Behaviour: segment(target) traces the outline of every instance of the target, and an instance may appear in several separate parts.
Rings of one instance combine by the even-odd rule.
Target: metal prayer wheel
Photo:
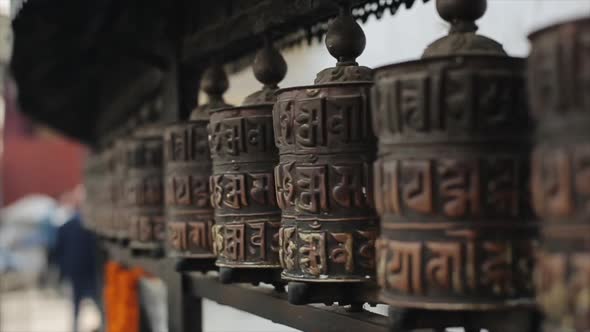
[[[128,214],[128,234],[130,248],[139,251],[145,251],[155,254],[161,254],[165,237],[163,202],[162,169],[162,136],[160,127],[154,125],[141,128],[135,131],[131,138],[126,140],[127,162],[127,168],[125,186],[125,191]]]
[[[108,146],[103,152],[105,160],[104,161],[104,180],[103,205],[101,213],[103,213],[105,222],[104,227],[104,234],[107,239],[114,240],[117,234],[116,231],[117,224],[116,215],[115,202],[117,194],[117,186],[115,174],[115,151],[113,146]]]
[[[85,199],[81,209],[83,224],[86,229],[96,232],[97,228],[97,223],[95,214],[96,208],[96,176],[97,178],[96,170],[97,156],[96,152],[92,151],[87,156],[84,166],[83,174],[85,190]]]
[[[111,189],[112,183],[111,178],[112,154],[109,149],[103,149],[93,156],[92,160],[91,201],[91,212],[96,234],[105,238],[110,238],[113,218],[112,211],[112,193]]]
[[[590,194],[590,18],[560,24],[531,34],[532,50],[528,65],[528,78],[531,113],[537,121],[536,145],[532,162],[533,205],[536,213],[542,218],[542,244],[538,257],[536,279],[538,301],[544,312],[546,320],[545,331],[590,331],[590,220],[588,212]]]
[[[104,183],[101,175],[102,175],[100,167],[101,165],[101,154],[97,150],[89,154],[87,161],[85,177],[86,187],[86,202],[84,210],[85,214],[85,218],[90,225],[91,229],[99,236],[103,236],[102,221],[100,212],[102,208],[101,203],[101,191],[105,189],[101,187],[101,183]]]
[[[127,221],[127,212],[125,198],[125,185],[127,166],[127,154],[125,141],[123,138],[115,141],[113,148],[112,198],[113,204],[113,235],[115,239],[123,243],[125,243],[128,239],[128,233],[129,229]]]
[[[375,69],[373,96],[374,127],[379,139],[379,156],[374,168],[376,205],[381,218],[381,235],[377,243],[377,278],[382,290],[380,300],[395,307],[448,310],[490,310],[527,306],[533,304],[533,248],[537,233],[537,225],[532,217],[528,202],[528,157],[530,149],[530,129],[525,92],[523,59],[508,57],[498,42],[476,34],[475,21],[485,13],[486,0],[437,0],[437,9],[442,18],[451,23],[450,34],[431,44],[420,60],[386,66]]]
[[[167,242],[168,253],[172,255],[187,258],[214,259],[212,232],[214,221],[214,211],[210,201],[209,178],[212,173],[212,164],[209,148],[207,128],[209,121],[208,110],[224,107],[231,107],[223,101],[222,94],[228,89],[228,79],[220,65],[212,65],[204,74],[201,82],[203,89],[209,96],[209,102],[196,108],[192,113],[189,121],[175,124],[166,127],[164,131],[165,183]]]
[[[247,97],[241,107],[226,107],[210,111],[209,137],[210,149],[213,162],[213,174],[210,179],[211,202],[215,210],[215,225],[213,229],[213,248],[217,256],[216,265],[220,267],[220,278],[222,282],[260,282],[277,283],[280,279],[280,267],[278,253],[278,232],[280,225],[280,212],[275,195],[273,170],[278,161],[278,154],[274,144],[272,116],[272,110],[275,99],[274,93],[278,88],[277,83],[283,79],[287,69],[286,64],[280,53],[268,43],[257,54],[252,68],[257,79],[264,84],[263,88]]]
[[[372,83],[372,69],[357,65],[355,59],[364,51],[365,39],[363,31],[350,14],[350,8],[344,7],[340,16],[331,22],[326,37],[326,44],[330,52],[338,61],[337,66],[320,71],[313,85],[279,89],[273,112],[275,139],[280,155],[280,163],[275,169],[275,181],[278,203],[282,211],[280,237],[280,256],[283,269],[282,278],[289,281],[289,301],[295,304],[318,302],[363,303],[363,298],[358,296],[358,285],[372,280],[375,274],[375,243],[378,233],[378,218],[373,207],[372,188],[372,164],[375,158],[376,140],[372,130],[369,100]]]

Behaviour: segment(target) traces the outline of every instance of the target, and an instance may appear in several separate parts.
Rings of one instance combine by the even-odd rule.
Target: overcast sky
[[[7,15],[9,15],[10,4],[10,0],[0,0],[0,14]]]

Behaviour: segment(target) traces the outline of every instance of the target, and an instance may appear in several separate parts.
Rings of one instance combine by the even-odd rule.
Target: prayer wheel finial
[[[250,95],[244,100],[243,105],[253,105],[269,103],[273,103],[276,99],[274,93],[278,88],[278,83],[283,80],[287,72],[287,65],[282,55],[272,44],[268,37],[265,40],[265,46],[259,50],[256,55],[252,66],[254,75],[258,81],[263,84],[263,88],[260,90]]]
[[[359,66],[356,60],[364,51],[366,44],[365,34],[360,26],[351,15],[350,5],[348,1],[339,1],[340,7],[340,14],[329,25],[325,41],[326,46],[330,54],[337,59],[337,63],[335,67],[327,68],[318,73],[314,82],[316,84],[343,82],[348,82],[371,81],[372,77],[372,71],[369,67]]]
[[[451,24],[451,28],[450,33],[461,32],[474,32],[478,30],[478,27],[475,22],[483,16],[487,8],[487,0],[438,0],[436,3],[436,7],[439,14],[443,19]]]
[[[202,90],[208,95],[209,101],[214,101],[223,100],[222,95],[228,90],[229,84],[227,75],[220,64],[215,61],[209,68],[204,71],[202,81]]]
[[[331,55],[338,60],[338,65],[357,65],[356,58],[361,55],[365,48],[366,44],[366,38],[362,29],[352,16],[350,12],[350,6],[346,3],[342,3],[340,14],[337,18],[332,21],[328,28],[325,41],[326,47]]]
[[[264,87],[277,89],[278,83],[283,80],[287,72],[287,65],[282,55],[277,49],[273,47],[271,41],[266,38],[264,47],[258,51],[253,63],[253,73],[258,81],[264,84]]]
[[[501,44],[487,37],[476,34],[478,28],[476,21],[485,14],[487,7],[487,0],[437,0],[436,5],[437,10],[440,16],[451,25],[448,35],[439,39],[428,46],[423,55],[423,58],[439,56],[460,55],[496,55],[505,56],[506,54]]]
[[[214,61],[209,68],[204,71],[201,82],[201,89],[207,94],[208,102],[194,109],[190,118],[192,120],[208,120],[208,113],[210,110],[229,106],[223,98],[223,94],[227,91],[229,84],[228,78],[221,64],[216,61]]]

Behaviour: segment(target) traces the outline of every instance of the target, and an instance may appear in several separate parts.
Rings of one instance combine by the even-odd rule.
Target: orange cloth
[[[117,263],[113,262],[108,262],[105,267],[105,283],[104,292],[106,324],[106,332],[139,332],[140,313],[139,290],[138,285],[139,279],[148,275],[141,268],[126,269]]]

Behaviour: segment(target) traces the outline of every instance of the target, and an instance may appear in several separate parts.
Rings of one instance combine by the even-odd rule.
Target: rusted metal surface
[[[334,286],[318,287],[305,286],[305,283],[366,283],[374,278],[375,260],[374,246],[378,230],[378,219],[373,207],[372,188],[372,164],[375,157],[376,141],[372,131],[369,100],[371,84],[371,69],[357,65],[356,60],[365,47],[365,37],[362,30],[349,14],[349,8],[343,8],[341,15],[331,23],[326,39],[328,50],[338,61],[337,66],[320,71],[314,85],[288,88],[279,91],[273,113],[276,144],[280,153],[280,164],[274,169],[278,202],[282,210],[281,230],[280,234],[282,278],[289,281],[289,298],[292,303],[325,302],[344,301],[338,293],[344,293],[344,288],[334,292]],[[361,291],[359,297],[348,301],[364,303]],[[349,289],[348,293],[358,293],[352,290],[358,285],[343,286]]]
[[[97,233],[101,238],[113,238],[113,228],[115,224],[115,220],[113,212],[113,204],[114,200],[113,193],[113,179],[112,175],[113,159],[113,151],[107,148],[99,151],[94,151],[89,154],[86,164],[84,173],[86,188],[86,193],[85,202],[82,211],[84,218],[85,227]]]
[[[163,211],[162,160],[163,162],[162,130],[160,126],[155,125],[138,129],[132,136],[126,140],[127,156],[127,174],[125,184],[125,193],[128,215],[128,227],[129,245],[133,249],[156,253],[161,252],[165,238],[165,232]]]
[[[443,17],[452,21],[450,37],[436,42],[427,49],[423,59],[375,69],[374,106],[374,126],[379,138],[379,158],[375,165],[375,196],[377,209],[382,218],[381,235],[377,245],[377,277],[382,288],[381,300],[396,307],[451,310],[481,310],[502,309],[533,305],[533,247],[537,233],[537,225],[531,215],[527,197],[529,176],[528,165],[530,123],[527,113],[524,79],[524,60],[505,56],[500,45],[476,34],[475,20],[485,11],[485,1],[437,1],[437,8]],[[462,44],[455,40],[471,41]]]
[[[125,182],[127,174],[127,168],[128,164],[126,159],[127,155],[125,140],[119,139],[114,142],[113,149],[112,191],[113,213],[113,237],[122,243],[126,243],[128,240],[128,231],[129,231],[126,205],[125,200]]]
[[[588,132],[590,125],[590,18],[546,28],[531,35],[532,47],[528,69],[529,97],[532,108],[531,112],[537,121],[536,147],[533,155],[532,170],[533,205],[536,213],[543,219],[542,230],[542,246],[539,253],[537,287],[538,299],[547,320],[546,331],[590,331],[590,238],[590,227],[587,210],[588,198],[590,191],[589,163],[590,159],[590,137]]]
[[[97,176],[96,165],[98,157],[97,153],[94,151],[89,152],[85,161],[83,173],[85,192],[84,202],[81,209],[83,224],[85,228],[98,234],[97,223],[96,221],[95,210],[97,206]]]
[[[104,187],[103,197],[102,202],[103,202],[101,214],[103,214],[104,223],[102,227],[103,231],[105,237],[111,240],[115,239],[117,234],[116,229],[117,225],[116,212],[117,187],[118,189],[117,179],[115,175],[116,156],[114,147],[111,145],[104,149],[102,153],[104,160],[103,159],[102,179]]]
[[[362,282],[374,276],[374,244],[377,234],[378,224],[371,194],[371,165],[374,159],[375,141],[371,128],[368,99],[371,82],[328,84],[293,88],[281,90],[274,112],[276,141],[281,155],[279,164],[275,170],[276,190],[282,212],[281,253],[285,279],[315,282]]]
[[[167,243],[168,253],[177,256],[197,258],[214,258],[211,248],[212,246],[211,231],[213,224],[213,210],[210,203],[210,196],[208,183],[211,172],[211,161],[209,155],[206,126],[207,121],[196,121],[168,126],[164,129],[165,183]]]
[[[165,172],[164,177],[167,238],[167,251],[168,255],[190,258],[200,258],[211,259],[215,257],[212,250],[213,241],[212,234],[214,219],[214,212],[210,198],[209,178],[212,173],[212,163],[209,149],[207,128],[208,124],[208,111],[222,107],[230,107],[223,100],[222,95],[228,88],[227,76],[219,65],[214,65],[204,73],[201,85],[209,97],[209,102],[195,109],[191,115],[191,120],[167,126],[164,131],[164,144]]]
[[[274,101],[274,92],[277,88],[277,84],[286,75],[286,65],[280,54],[268,45],[258,53],[254,68],[255,77],[264,84],[263,89],[247,97],[243,106],[218,109],[211,111],[209,130],[211,157],[213,161],[213,174],[210,179],[211,201],[215,210],[215,225],[213,229],[213,248],[217,256],[216,266],[233,270],[222,270],[222,281],[226,277],[225,282],[240,281],[261,282],[267,272],[261,269],[271,270],[270,274],[277,275],[280,268],[278,254],[278,232],[280,224],[280,210],[277,204],[274,186],[273,168],[278,163],[278,155],[273,136],[272,109]],[[245,272],[240,276],[242,269],[258,269],[259,272]]]

